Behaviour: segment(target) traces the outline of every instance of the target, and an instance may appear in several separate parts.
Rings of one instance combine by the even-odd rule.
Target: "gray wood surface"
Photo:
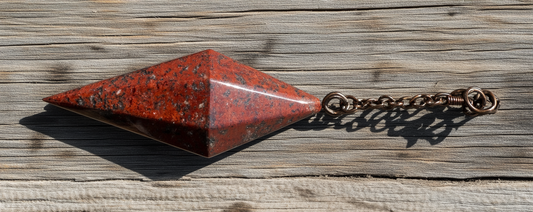
[[[187,211],[199,210],[232,211],[228,204],[243,202],[253,207],[245,210],[282,210],[319,211],[328,209],[318,203],[322,197],[336,210],[350,210],[362,201],[360,210],[365,211],[376,195],[383,194],[391,202],[378,204],[376,211],[447,210],[451,204],[454,210],[528,211],[533,190],[527,181],[533,179],[532,107],[533,67],[533,2],[528,0],[506,1],[196,1],[0,1],[0,188],[0,208],[14,210],[22,206],[17,197],[39,202],[26,210],[105,210],[106,196],[98,193],[101,188],[126,192],[131,203],[107,206],[120,210],[171,210],[180,204],[165,201],[179,200]],[[463,116],[459,109],[402,110],[365,112],[333,119],[322,113],[212,159],[206,159],[54,107],[41,101],[43,97],[210,48],[220,52],[321,98],[331,91],[341,91],[364,99],[387,94],[397,97],[422,93],[448,92],[455,89],[476,86],[492,90],[503,103],[498,114],[471,118]],[[183,199],[169,197],[148,203],[154,197],[138,197],[149,192],[170,195],[164,187],[149,187],[155,182],[180,184],[186,187],[214,183],[238,193],[241,185],[253,184],[258,190],[243,191],[243,196],[202,203],[202,197],[192,195]],[[361,195],[355,204],[333,204],[337,199],[327,196],[344,182],[325,184],[313,177],[326,175],[335,177],[354,176],[385,177],[374,182],[391,188],[384,190],[365,184],[342,197]],[[284,201],[284,196],[268,197],[266,203],[254,198],[266,186],[276,185],[281,182],[318,186],[319,199],[306,198],[280,206]],[[446,188],[445,196],[438,196],[439,186],[427,185],[416,179],[449,180],[503,178],[498,187],[467,185],[473,190],[457,196],[454,190],[463,188],[461,183]],[[396,182],[384,178],[408,178],[402,182],[420,186],[430,197],[421,196],[418,190],[395,191]],[[38,196],[58,188],[65,191],[56,201]],[[62,206],[60,201],[75,202],[88,197],[92,202],[84,206]],[[469,196],[468,192],[482,196],[469,202],[460,200]],[[507,191],[512,193],[510,204],[500,202]],[[193,192],[208,195],[208,186]],[[297,195],[299,190],[289,189],[287,195]],[[36,187],[43,188],[37,194],[30,193]],[[186,196],[188,190],[172,190]],[[413,198],[401,199],[401,191]],[[174,181],[192,177],[193,181]],[[364,193],[368,189],[378,193]],[[76,193],[78,188],[87,193]]]
[[[127,181],[76,182],[54,181],[38,181],[24,182],[16,181],[0,182],[3,211],[103,211],[104,207],[108,211],[201,211],[236,212],[267,211],[271,212],[286,211],[308,212],[321,211],[374,211],[379,212],[402,211],[492,211],[505,212],[528,211],[526,206],[533,204],[531,197],[533,186],[530,182],[502,182],[498,181],[466,182],[452,182],[417,180],[393,180],[354,178],[326,178],[285,178],[256,180],[258,179],[220,179],[206,178],[187,181],[159,181],[149,182]]]

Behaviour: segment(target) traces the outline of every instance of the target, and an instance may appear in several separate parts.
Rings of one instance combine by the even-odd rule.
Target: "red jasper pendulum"
[[[478,115],[496,113],[500,102],[492,92],[473,87],[434,95],[419,95],[412,97],[403,97],[396,100],[388,96],[382,96],[378,99],[359,99],[336,92],[329,93],[322,102],[317,98],[290,85],[245,65],[239,63],[213,50],[207,50],[136,71],[101,81],[42,99],[49,103],[74,112],[177,147],[205,157],[211,157],[275,131],[319,112],[323,109],[326,113],[334,116],[352,113],[360,109],[391,109],[396,107],[413,108],[437,106],[462,105],[467,115]]]

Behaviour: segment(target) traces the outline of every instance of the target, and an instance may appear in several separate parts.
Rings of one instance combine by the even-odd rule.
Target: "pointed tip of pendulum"
[[[50,97],[46,97],[41,100],[44,101],[48,103],[52,103],[52,100],[53,96],[48,96]]]
[[[87,85],[82,87],[44,98],[43,101],[80,114],[206,157],[211,157],[280,129],[288,125],[319,112],[321,108],[319,99],[290,85],[245,65],[239,63],[211,49]]]
[[[60,95],[58,94],[56,95],[55,95],[43,98],[42,100],[46,102],[51,104],[56,105],[61,102],[61,99],[59,97]]]

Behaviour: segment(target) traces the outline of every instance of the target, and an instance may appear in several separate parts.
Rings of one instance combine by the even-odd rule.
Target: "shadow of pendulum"
[[[46,135],[71,146],[84,150],[104,159],[140,174],[152,180],[167,180],[178,179],[190,173],[210,165],[271,137],[278,133],[282,130],[240,146],[212,158],[205,158],[151,139],[130,132],[62,109],[51,105],[47,105],[44,112],[23,118],[18,123],[32,130]]]
[[[355,132],[362,129],[368,129],[372,132],[386,132],[389,137],[402,137],[407,141],[406,148],[413,147],[419,140],[426,141],[433,146],[440,143],[452,132],[472,119],[452,109],[448,109],[443,107],[422,109],[429,112],[419,116],[421,110],[406,110],[396,109],[388,111],[380,110],[373,112],[369,110],[362,111],[359,116],[347,121],[348,116],[331,117],[322,112],[281,129],[273,133],[240,146],[212,158],[205,158],[156,141],[77,114],[56,107],[51,105],[47,105],[44,112],[23,118],[19,123],[34,131],[44,134],[64,143],[83,150],[142,175],[152,180],[175,180],[195,171],[203,168],[256,144],[290,128],[301,131],[306,131],[310,130],[319,131],[329,128],[346,130],[348,132]]]

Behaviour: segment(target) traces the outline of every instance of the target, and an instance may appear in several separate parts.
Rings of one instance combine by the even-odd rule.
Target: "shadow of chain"
[[[337,117],[333,117],[329,116],[324,113],[320,113],[298,123],[293,128],[300,131],[311,130],[323,130],[327,128],[339,129],[343,129],[349,132],[354,132],[363,129],[368,129],[372,132],[386,132],[388,136],[395,137],[402,137],[407,141],[406,148],[411,147],[421,140],[433,145],[441,143],[454,130],[456,130],[472,119],[472,117],[466,116],[458,110],[461,109],[438,107],[440,108],[434,108],[414,110],[403,110],[399,108],[390,111],[378,110],[366,110],[359,113],[358,117],[352,118],[355,115],[344,115]]]

